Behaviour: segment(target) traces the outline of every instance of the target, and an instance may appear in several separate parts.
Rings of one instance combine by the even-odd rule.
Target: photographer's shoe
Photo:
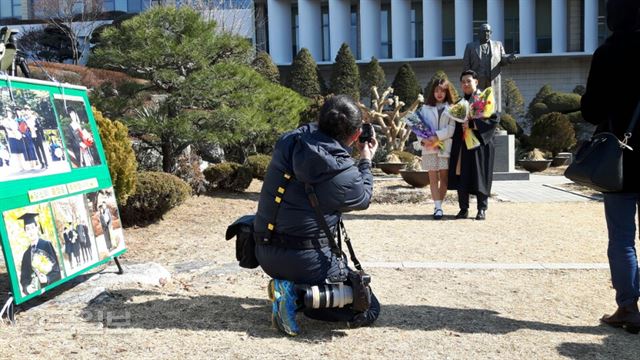
[[[601,318],[602,322],[613,327],[620,328],[624,328],[628,333],[638,334],[640,331],[640,313],[637,304],[632,304],[625,306],[619,307],[614,314],[610,315],[606,315]]]
[[[274,300],[272,306],[272,322],[279,330],[290,336],[295,336],[299,334],[300,330],[295,319],[297,306],[296,301],[297,295],[296,295],[293,282],[287,280],[273,279],[273,294]]]
[[[475,219],[478,220],[485,220],[486,218],[486,211],[484,210],[478,210],[478,212]]]
[[[468,214],[468,209],[461,209],[455,217],[457,219],[464,219],[468,218],[469,212]]]

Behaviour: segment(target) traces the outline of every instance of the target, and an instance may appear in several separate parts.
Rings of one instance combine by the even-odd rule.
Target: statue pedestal
[[[515,170],[515,135],[507,135],[506,131],[497,131],[494,139],[495,149],[493,176],[493,181],[508,180],[529,180],[529,172],[525,171]]]

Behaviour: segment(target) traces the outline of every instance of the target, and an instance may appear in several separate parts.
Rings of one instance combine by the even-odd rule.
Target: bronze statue
[[[16,34],[18,33],[18,30],[6,27],[3,27],[0,31],[0,70],[11,76],[17,76],[19,67],[24,77],[30,78],[30,73],[24,53],[18,49]]]
[[[478,88],[483,89],[490,86],[494,89],[496,104],[496,109],[498,113],[501,111],[501,76],[500,78],[501,67],[513,63],[518,59],[515,54],[506,55],[502,42],[489,40],[492,32],[489,24],[483,24],[480,28],[478,36],[479,40],[467,44],[465,50],[463,60],[463,67],[462,71],[469,70],[475,71],[478,75]]]

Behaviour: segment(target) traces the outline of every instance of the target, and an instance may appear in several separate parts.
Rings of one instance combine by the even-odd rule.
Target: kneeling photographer
[[[321,109],[318,123],[307,124],[282,136],[276,144],[261,192],[254,224],[256,246],[255,255],[262,269],[273,278],[269,284],[269,297],[273,301],[272,322],[283,332],[292,336],[299,334],[300,330],[295,320],[296,312],[301,310],[307,316],[318,320],[347,322],[352,327],[372,324],[378,317],[380,305],[368,286],[371,277],[362,271],[356,258],[354,263],[358,271],[348,268],[346,258],[340,247],[341,238],[348,246],[353,261],[355,257],[341,222],[342,212],[367,209],[370,203],[373,187],[371,160],[378,147],[372,128],[368,124],[363,135],[362,114],[354,101],[346,95],[337,95],[328,99]],[[356,162],[350,155],[350,146],[355,145],[359,150],[360,160]]]

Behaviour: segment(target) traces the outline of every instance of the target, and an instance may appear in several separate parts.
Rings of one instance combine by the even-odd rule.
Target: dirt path
[[[298,317],[304,334],[296,338],[286,338],[270,327],[270,305],[265,295],[268,278],[259,270],[242,270],[234,264],[234,243],[223,241],[225,227],[240,215],[254,212],[260,184],[256,181],[247,193],[193,198],[166,215],[163,221],[144,228],[129,228],[125,233],[129,251],[123,258],[124,263],[158,262],[173,272],[172,282],[160,287],[132,284],[111,287],[107,301],[98,304],[66,306],[39,306],[19,314],[17,327],[0,326],[1,358],[54,357],[87,358],[101,357],[144,358],[316,358],[323,355],[332,358],[381,359],[394,358],[503,359],[636,359],[640,351],[640,337],[598,325],[598,318],[615,307],[607,270],[469,270],[388,268],[372,267],[373,287],[382,304],[382,313],[374,328],[350,329],[340,324],[327,324]],[[606,263],[606,235],[601,203],[521,204],[492,202],[486,222],[470,220],[429,221],[432,204],[373,204],[368,210],[348,215],[346,224],[360,259],[367,262],[396,262],[400,261],[490,263]],[[455,203],[444,204],[446,213],[455,213]]]

